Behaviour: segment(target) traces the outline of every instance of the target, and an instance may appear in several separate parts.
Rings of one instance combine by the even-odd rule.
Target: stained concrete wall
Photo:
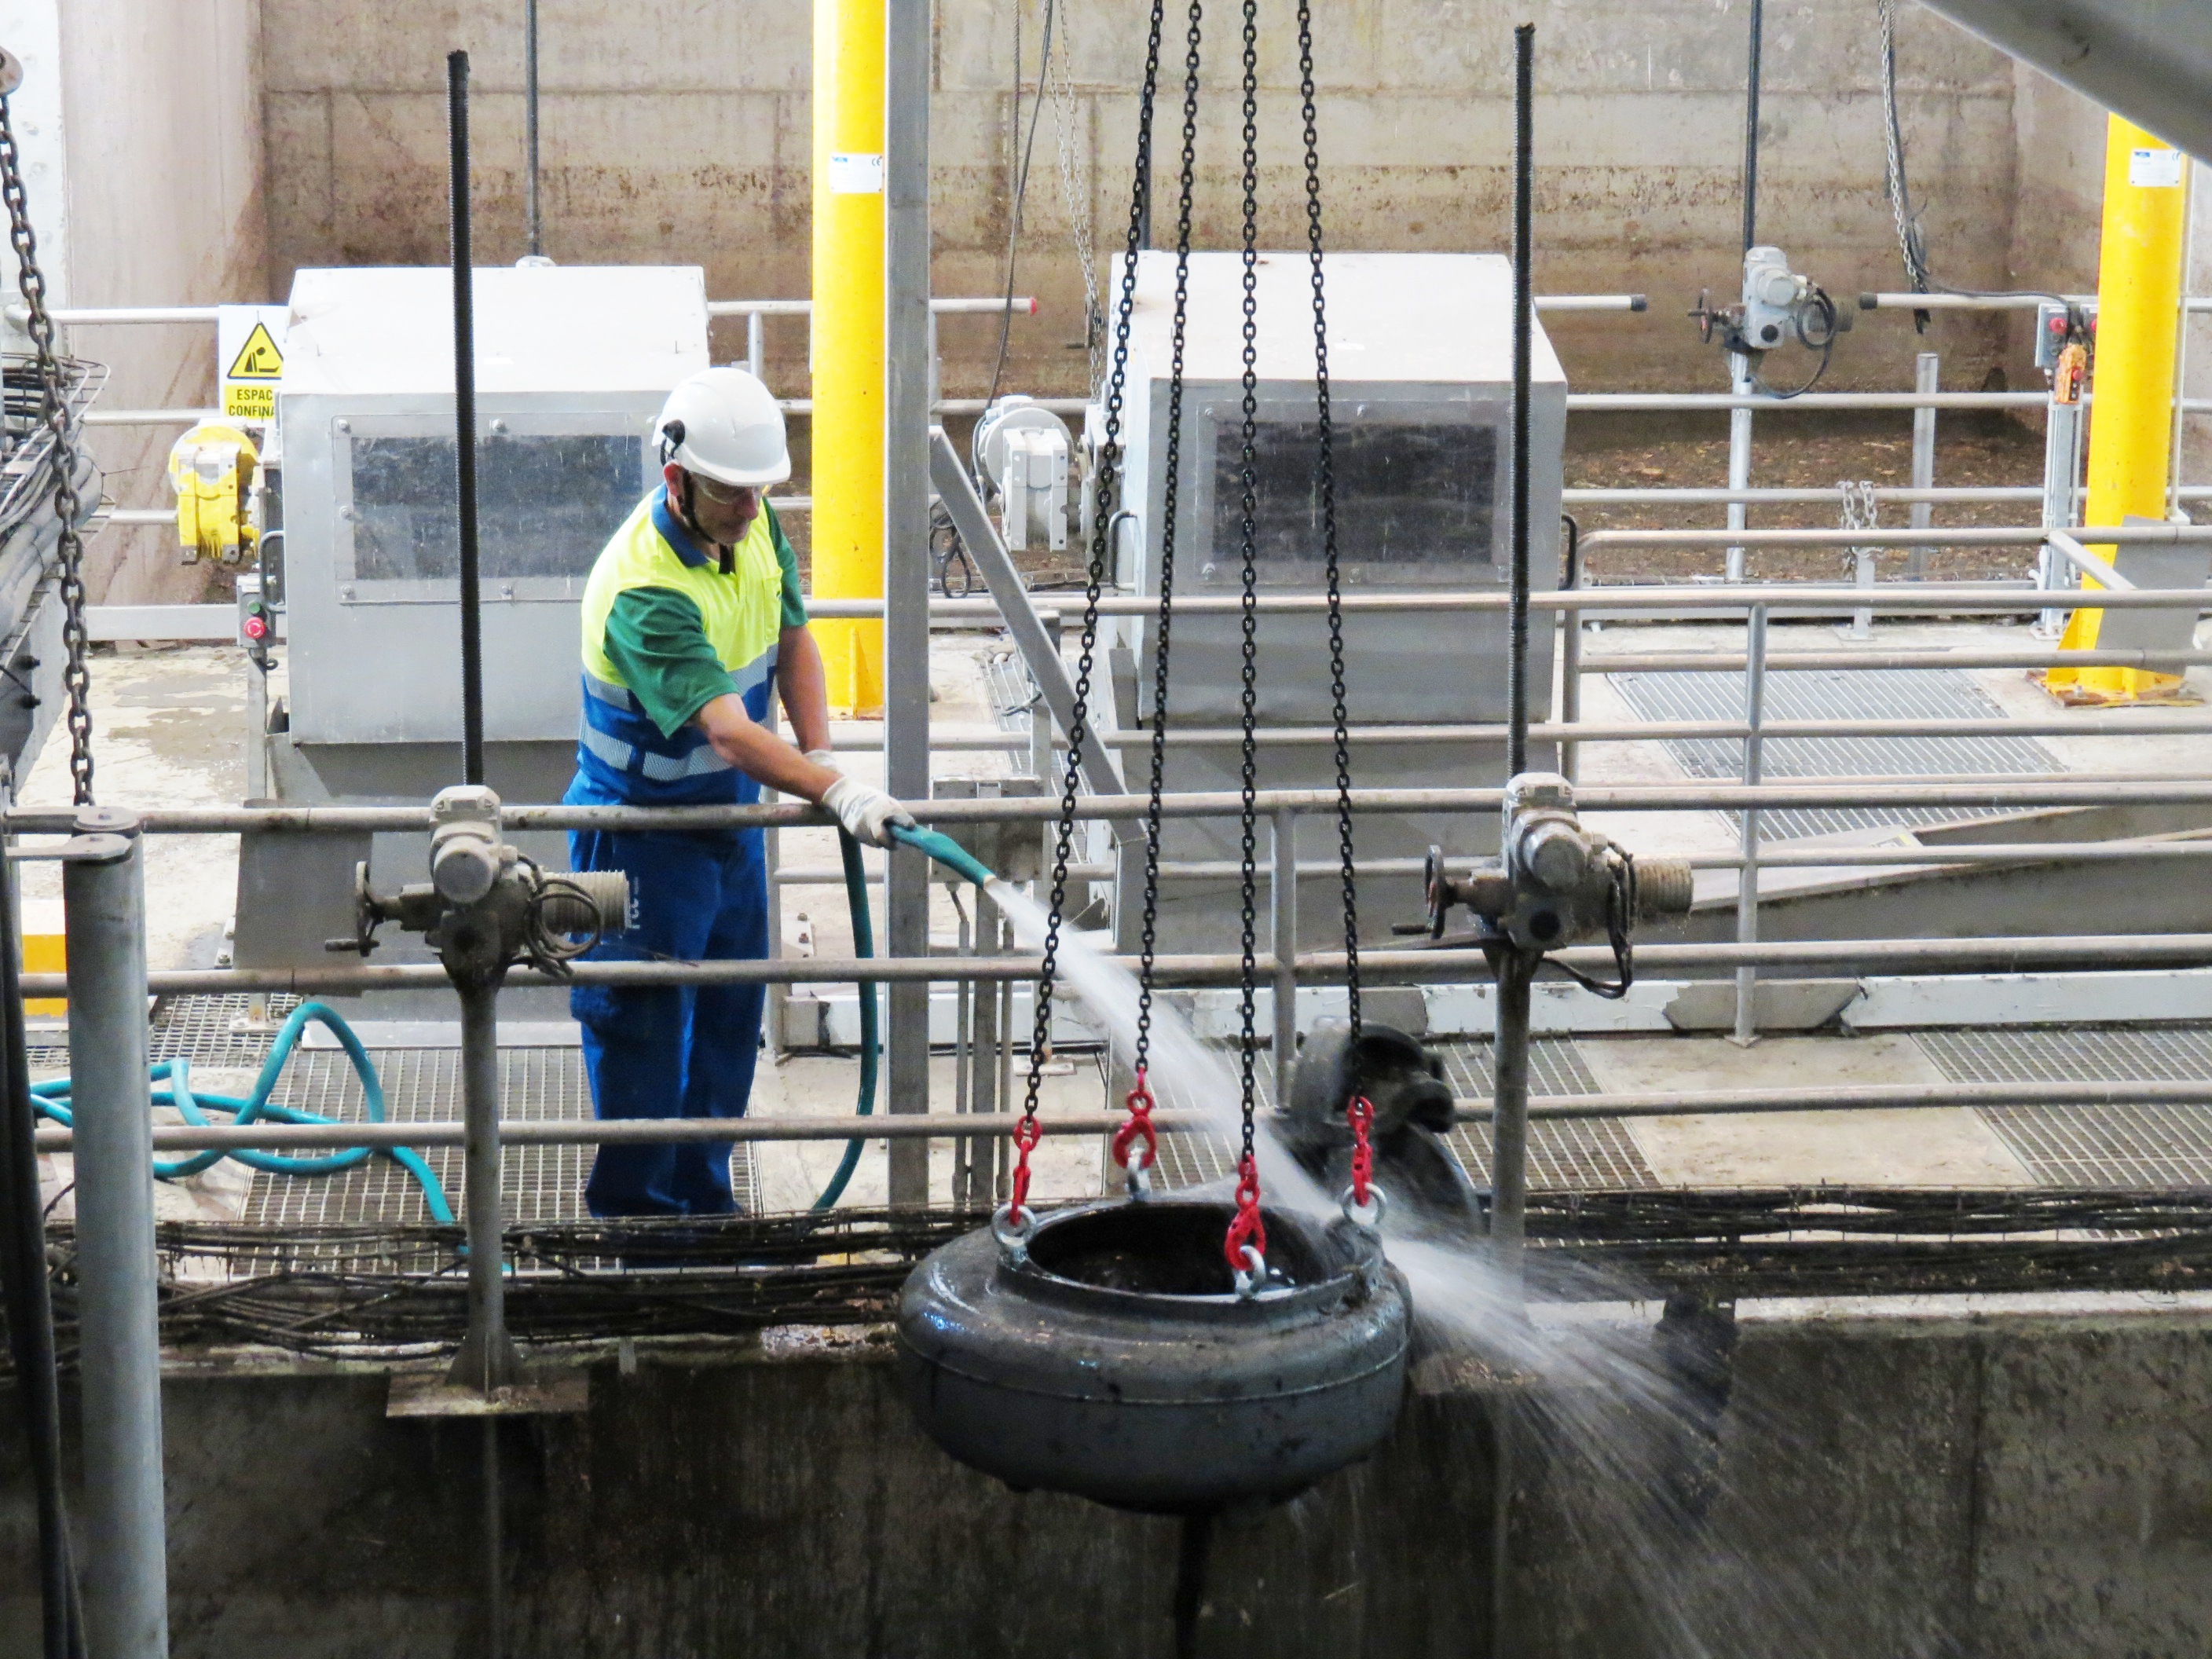
[[[1625,1495],[1571,1459],[1519,1457],[1510,1611],[1523,1659],[1658,1659],[1664,1655],[2116,1659],[2202,1654],[2212,1638],[2212,1315],[2111,1310],[1951,1317],[1794,1317],[1745,1325],[1705,1531],[1691,1550],[1645,1556],[1598,1520]],[[611,1360],[591,1367],[589,1411],[503,1428],[515,1659],[696,1659],[737,1653],[963,1658],[982,1651],[1142,1656],[1166,1652],[1176,1528],[1047,1495],[1017,1496],[947,1462],[915,1431],[879,1356],[766,1358],[745,1344],[642,1348],[632,1376]],[[457,1659],[478,1650],[478,1426],[387,1419],[384,1377],[364,1369],[229,1363],[175,1371],[166,1383],[174,1652],[182,1659]],[[1209,1578],[1199,1651],[1341,1659],[1480,1659],[1489,1646],[1493,1393],[1417,1393],[1389,1445],[1292,1505],[1223,1525]],[[0,1633],[32,1631],[30,1513],[10,1391],[0,1389]],[[1633,1585],[1638,1569],[1669,1591],[1657,1604]]]
[[[10,39],[40,42],[26,73],[41,81],[26,112],[29,202],[52,304],[81,307],[195,304],[260,297],[268,280],[261,143],[260,18],[258,0],[13,0],[3,13]],[[215,395],[214,331],[204,325],[70,329],[66,348],[112,366],[102,403],[109,408],[208,407]],[[88,552],[88,586],[94,602],[187,601],[201,597],[210,573],[177,562],[173,533],[158,528],[108,530]],[[167,504],[162,468],[176,428],[112,428],[96,430],[92,443],[112,496],[126,507]]]
[[[760,0],[702,8],[690,0],[544,0],[540,8],[547,246],[565,261],[673,259],[703,263],[716,296],[804,294],[808,273],[811,41],[809,7]],[[1698,384],[1722,372],[1680,314],[1701,287],[1731,294],[1737,284],[1745,0],[1555,0],[1539,8],[1539,289],[1650,293],[1650,315],[1559,319],[1553,331],[1577,381],[1595,387]],[[443,257],[442,53],[458,44],[476,54],[479,246],[488,260],[521,252],[520,8],[505,0],[264,0],[273,289],[301,264]],[[1351,249],[1498,249],[1508,240],[1510,27],[1529,11],[1497,0],[1346,0],[1316,9],[1321,145],[1332,240]],[[1761,228],[1839,295],[1899,284],[1894,234],[1885,198],[1872,0],[1768,5]],[[1931,240],[1954,281],[2000,286],[2013,277],[2014,75],[2008,61],[1931,14],[1906,6],[1899,21],[1909,143]],[[939,7],[933,112],[937,291],[990,293],[1003,283],[1018,9],[1027,116],[1033,107],[1042,8],[1033,0]],[[1146,9],[1135,0],[1062,9],[1073,79],[1066,134],[1069,175],[1100,253],[1121,246]],[[1060,173],[1061,122],[1048,102],[1036,140],[1017,286],[1045,301],[1042,316],[1015,325],[1008,383],[1037,391],[1078,391],[1084,382],[1082,283]],[[1269,8],[1261,55],[1262,240],[1302,239],[1295,60],[1288,8]],[[1233,13],[1212,13],[1196,234],[1201,246],[1231,246],[1237,234]],[[1872,317],[1838,353],[1836,384],[1909,384],[1914,341],[1908,321]],[[996,325],[966,319],[945,325],[948,392],[980,392],[995,360]],[[1946,317],[1936,340],[1972,385],[1997,360],[2002,325]],[[770,325],[776,375],[789,391],[804,389],[804,330]],[[1180,63],[1180,9],[1170,6],[1170,68]],[[741,337],[726,327],[717,349],[735,356]]]

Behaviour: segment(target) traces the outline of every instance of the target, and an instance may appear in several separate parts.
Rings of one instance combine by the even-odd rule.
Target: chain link
[[[0,199],[4,199],[19,271],[19,285],[29,315],[26,328],[34,351],[41,394],[41,419],[51,437],[54,503],[59,530],[57,549],[66,659],[64,673],[74,804],[87,805],[94,801],[85,597],[82,572],[83,550],[79,524],[83,505],[77,489],[79,451],[55,343],[55,327],[46,304],[46,284],[39,264],[17,143],[12,128],[11,98],[0,95]]]
[[[1299,0],[1297,17],[1308,237],[1314,314],[1317,443],[1316,477],[1322,515],[1331,678],[1333,732],[1349,1029],[1355,1044],[1362,1028],[1358,915],[1340,562],[1333,457],[1333,428],[1323,266],[1324,251],[1310,0]],[[1278,1056],[1279,1072],[1285,1057]]]
[[[1053,100],[1059,167],[1062,191],[1084,289],[1085,343],[1088,374],[1086,387],[1093,395],[1098,391],[1103,373],[1103,320],[1100,315],[1091,199],[1087,188],[1079,181],[1075,155],[1077,121],[1072,84],[1072,15],[1062,16],[1046,52],[1040,95],[1048,91]]]
[[[1051,876],[1050,902],[1035,997],[1035,1018],[1023,1113],[1016,1134],[1018,1190],[1026,1194],[1029,1154],[1036,1141],[1042,1072],[1048,1053],[1059,942],[1066,902],[1069,866],[1081,775],[1081,757],[1089,736],[1088,715],[1103,588],[1109,578],[1111,512],[1121,471],[1119,446],[1138,254],[1140,245],[1152,143],[1152,113],[1158,82],[1165,0],[1153,0],[1139,123],[1136,169],[1116,313],[1112,362],[1107,385],[1096,480],[1096,503],[1080,647]],[[1021,1221],[1023,1206],[1017,1206],[1013,1221]]]
[[[1243,0],[1242,170],[1241,628],[1242,654],[1240,848],[1241,952],[1240,984],[1241,1090],[1241,1166],[1255,1206],[1259,1192],[1255,1146],[1256,1091],[1256,967],[1257,617],[1256,597],[1257,526],[1257,222],[1258,0]]]
[[[1203,0],[1191,0],[1187,30],[1177,220],[1176,276],[1164,482],[1164,495],[1160,544],[1152,716],[1142,906],[1139,1002],[1133,1069],[1141,1078],[1148,1067],[1152,1021],[1163,823],[1162,814],[1170,705],[1171,623],[1179,514],[1189,258],[1194,216],[1196,138],[1201,56]]]
[[[1875,530],[1879,527],[1879,504],[1873,480],[1839,480],[1841,496],[1840,527],[1846,531]],[[1878,561],[1879,549],[1853,547],[1845,550],[1842,556],[1847,580],[1855,572],[1856,562],[1862,556],[1871,553]]]

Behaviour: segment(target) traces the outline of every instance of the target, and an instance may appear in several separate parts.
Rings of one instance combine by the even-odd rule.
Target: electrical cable
[[[1015,40],[1012,131],[1021,149],[1014,173],[1012,198],[1010,208],[1005,283],[997,355],[985,403],[986,410],[997,398],[1009,350],[1012,310],[1016,279],[1018,240],[1031,158],[1042,107],[1045,76],[1051,52],[1058,0],[1046,0],[1038,82],[1039,94],[1033,108],[1026,141],[1020,137],[1021,58],[1019,41],[1020,8],[1015,7]]]
[[[1803,395],[1819,383],[1829,367],[1838,329],[1838,310],[1832,298],[1817,284],[1810,284],[1814,308],[1826,319],[1817,341],[1808,336],[1802,311],[1795,315],[1793,323],[1800,345],[1820,353],[1820,357],[1809,376],[1802,384],[1786,391],[1777,391],[1766,383],[1755,367],[1751,371],[1752,389],[1778,402]]]
[[[152,1063],[149,1080],[168,1086],[153,1091],[155,1106],[172,1106],[193,1127],[210,1127],[208,1111],[227,1114],[239,1127],[258,1121],[326,1126],[343,1120],[273,1103],[270,1098],[308,1023],[321,1024],[336,1036],[362,1085],[368,1122],[386,1121],[386,1097],[374,1063],[353,1029],[333,1010],[320,1002],[307,1002],[294,1009],[281,1028],[249,1096],[243,1097],[197,1091],[191,1085],[189,1060],[181,1057]],[[405,1147],[375,1148],[355,1147],[323,1156],[289,1156],[247,1148],[205,1150],[175,1160],[155,1159],[152,1169],[158,1178],[168,1180],[193,1176],[227,1156],[256,1170],[311,1177],[338,1174],[376,1155],[389,1157],[416,1180],[434,1221],[450,1225],[454,1218],[441,1181],[419,1152]],[[64,1126],[72,1124],[71,1079],[65,1077],[29,1085],[37,1114]]]
[[[2049,300],[2068,308],[2070,319],[2076,309],[2063,295],[2040,289],[1984,289],[1957,287],[1937,281],[1929,270],[1919,214],[1912,208],[1907,179],[1897,88],[1894,33],[1895,0],[1877,0],[1886,152],[1886,185],[1906,276],[1913,291],[1973,298],[2035,298]],[[1916,331],[1924,332],[1929,319],[1929,312],[1915,311]]]

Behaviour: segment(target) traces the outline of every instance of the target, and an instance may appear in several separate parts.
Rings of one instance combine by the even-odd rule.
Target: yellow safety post
[[[885,317],[885,247],[884,179],[885,12],[884,0],[815,0],[812,275],[811,590],[817,598],[881,598],[884,594]],[[884,703],[883,627],[878,620],[822,619],[812,627],[826,664],[830,702],[840,713],[879,716]]]
[[[2120,526],[2130,514],[2162,520],[2166,510],[2179,310],[2183,288],[2187,159],[2162,141],[2114,114],[2108,123],[2095,351],[2093,372],[2086,525]],[[2053,668],[2045,675],[2045,689],[2063,702],[2106,704],[2175,699],[2182,694],[2182,677],[2126,667]],[[2062,639],[2062,649],[2094,649],[2104,612],[2076,610]],[[2118,550],[2106,544],[2091,550],[2109,562]]]

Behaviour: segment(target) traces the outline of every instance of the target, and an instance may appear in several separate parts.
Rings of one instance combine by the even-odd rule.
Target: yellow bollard
[[[884,0],[815,0],[812,276],[811,592],[817,598],[881,598],[884,594],[885,312],[884,176],[885,12]],[[823,619],[812,625],[826,664],[830,702],[838,713],[879,716],[884,705],[883,628],[877,620]]]
[[[2108,122],[2096,343],[2092,374],[2087,499],[2084,524],[2119,526],[2131,514],[2162,520],[2166,514],[2179,312],[2184,274],[2187,159],[2163,142],[2113,114]],[[2063,702],[2108,704],[2176,699],[2183,691],[2182,677],[2125,667],[2048,670],[2044,688]],[[2104,612],[2076,610],[2061,641],[2063,649],[2094,649]],[[2112,562],[2118,549],[2106,544],[2090,550]]]

